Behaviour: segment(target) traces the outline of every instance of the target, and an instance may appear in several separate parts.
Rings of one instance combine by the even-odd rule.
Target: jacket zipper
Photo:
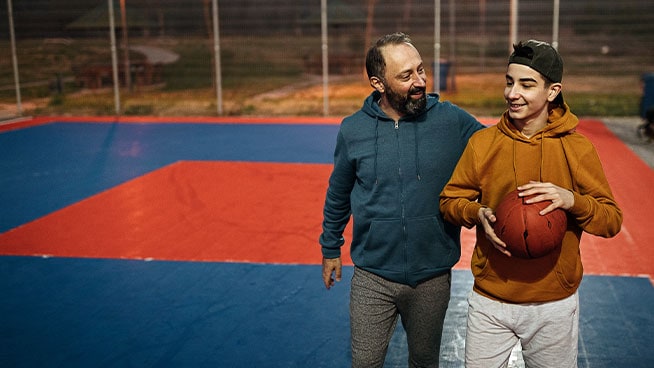
[[[408,257],[407,240],[408,236],[406,228],[406,222],[404,189],[403,182],[404,184],[401,162],[399,155],[400,155],[400,144],[399,125],[399,121],[395,121],[394,126],[396,133],[396,137],[398,157],[398,174],[400,186],[400,191],[401,221],[401,228],[402,226],[404,245],[403,243],[404,253],[404,277],[408,282],[408,270],[407,266],[408,262]]]

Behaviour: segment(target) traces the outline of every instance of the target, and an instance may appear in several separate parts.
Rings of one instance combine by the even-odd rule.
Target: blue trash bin
[[[646,119],[648,109],[654,109],[654,73],[646,73],[642,75],[643,93],[640,106],[640,114],[641,118]]]
[[[445,60],[440,60],[439,81],[439,90],[442,91],[446,91],[447,89],[447,80],[449,75],[449,71],[451,63],[449,61]],[[432,63],[432,71],[435,73],[432,75],[435,75],[436,63]]]

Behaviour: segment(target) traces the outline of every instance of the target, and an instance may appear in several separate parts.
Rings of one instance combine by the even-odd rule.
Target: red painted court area
[[[238,162],[186,162],[182,161],[163,168],[116,187],[1,235],[0,244],[5,254],[32,254],[57,256],[205,261],[223,261],[285,263],[320,263],[320,255],[317,245],[317,234],[321,225],[321,205],[330,169],[330,165],[310,164],[281,164]]]
[[[0,248],[3,255],[41,255],[64,257],[246,262],[301,264],[319,264],[321,255],[317,243],[322,217],[322,207],[331,164],[311,164],[211,161],[178,161],[8,231],[0,235]],[[615,196],[624,213],[623,229],[614,239],[604,239],[585,234],[582,239],[582,254],[586,273],[602,275],[647,275],[652,279],[654,268],[651,261],[654,257],[654,234],[648,209],[654,208],[654,196],[650,195],[654,182],[654,172],[599,121],[585,120],[580,124],[579,131],[590,138],[597,147]],[[463,230],[463,255],[456,268],[467,269],[474,240],[473,231]],[[348,250],[344,249],[345,262],[349,264]]]

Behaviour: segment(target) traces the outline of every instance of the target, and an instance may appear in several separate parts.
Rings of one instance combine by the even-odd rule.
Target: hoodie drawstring
[[[378,160],[379,142],[378,144],[379,136],[379,118],[377,117],[375,121],[375,135],[374,148],[375,152],[374,159],[374,166],[373,166],[375,178],[375,185],[379,184],[378,183]],[[420,165],[419,158],[419,144],[417,128],[417,124],[413,124],[415,145],[414,143],[415,168],[416,170],[417,180],[420,181],[421,179]]]
[[[379,127],[379,119],[380,118],[376,117],[375,124],[375,137],[374,148],[375,150],[374,165],[375,185],[379,184],[378,183],[377,165],[378,155],[378,147]]]
[[[421,179],[420,169],[419,160],[419,146],[418,141],[417,124],[413,123],[414,131],[414,139],[415,143],[414,145],[415,159],[415,163],[417,176],[417,180],[420,181]]]
[[[543,182],[543,177],[544,157],[544,133],[545,132],[541,131],[540,136],[540,159],[539,178],[539,182]]]
[[[544,132],[540,132],[540,145],[539,176],[538,181],[542,182],[543,178],[544,158],[545,158],[544,151]],[[516,187],[519,186],[517,174],[518,172],[516,156],[516,148],[517,140],[514,138],[512,138],[512,143],[513,167],[514,179]]]
[[[517,172],[516,151],[516,139],[512,137],[512,161],[514,177],[515,186],[516,188],[520,185],[518,183]]]

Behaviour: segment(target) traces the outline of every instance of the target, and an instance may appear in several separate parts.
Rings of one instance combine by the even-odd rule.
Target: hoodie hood
[[[521,134],[512,123],[507,110],[504,112],[498,124],[498,129],[508,136],[520,141],[530,142],[536,139],[561,137],[575,132],[577,126],[579,122],[578,118],[570,110],[569,106],[564,102],[563,106],[556,107],[549,114],[547,125],[530,138],[528,138]]]
[[[384,120],[392,120],[383,111],[379,105],[379,102],[382,94],[375,90],[365,99],[361,110],[368,115],[377,119]],[[423,120],[426,113],[438,103],[439,99],[439,95],[435,93],[427,93],[427,101],[425,109],[420,113],[416,115],[408,115],[401,118],[400,121],[408,119],[415,120]]]
[[[563,105],[555,108],[549,113],[547,125],[533,135],[532,137],[527,137],[520,133],[518,129],[512,123],[509,116],[508,111],[504,112],[498,124],[498,129],[503,133],[512,139],[512,163],[514,175],[514,183],[516,187],[523,184],[517,173],[524,171],[519,170],[518,150],[517,147],[518,142],[529,144],[538,144],[540,148],[539,153],[540,157],[537,158],[538,164],[538,181],[546,180],[543,175],[546,166],[551,165],[556,166],[554,162],[548,162],[548,156],[546,152],[548,146],[545,141],[556,141],[558,145],[563,146],[562,138],[574,133],[579,122],[578,118],[571,112],[569,106],[564,103]],[[536,180],[535,176],[532,180]]]

